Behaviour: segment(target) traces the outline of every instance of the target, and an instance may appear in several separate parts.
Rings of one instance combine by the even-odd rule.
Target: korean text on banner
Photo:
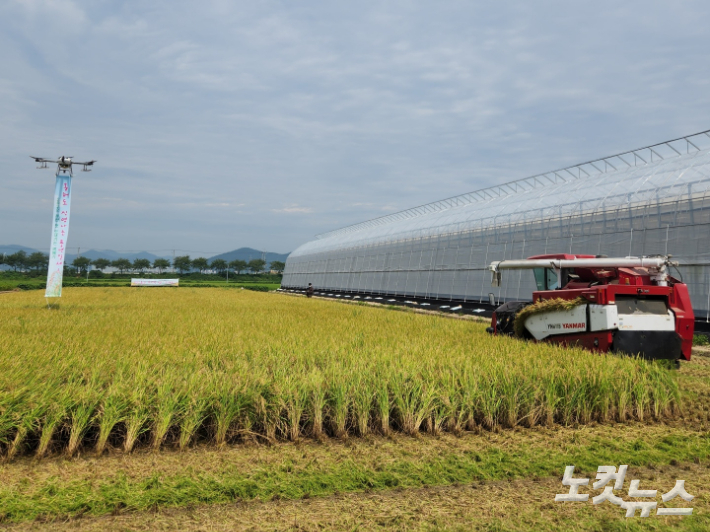
[[[179,279],[153,279],[135,278],[131,278],[131,286],[179,286]]]
[[[71,176],[64,174],[58,174],[56,178],[54,202],[53,227],[50,251],[45,298],[56,298],[61,297],[63,272],[69,225],[71,190]]]

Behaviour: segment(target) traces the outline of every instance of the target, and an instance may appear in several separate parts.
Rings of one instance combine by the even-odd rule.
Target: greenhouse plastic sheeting
[[[327,233],[299,247],[288,257],[282,284],[284,288],[302,288],[311,283],[318,289],[484,302],[492,291],[497,301],[530,299],[535,286],[530,271],[513,271],[504,275],[502,286],[492,289],[487,265],[492,261],[522,258],[547,253],[605,254],[612,257],[672,254],[689,289],[697,318],[710,318],[710,148],[684,153],[670,145],[674,153],[661,157],[658,146],[588,163],[444,200]]]

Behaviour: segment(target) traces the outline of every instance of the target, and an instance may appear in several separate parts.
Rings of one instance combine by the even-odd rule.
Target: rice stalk
[[[646,411],[649,406],[650,400],[648,384],[644,375],[640,375],[637,379],[633,386],[633,392],[636,417],[638,421],[643,421],[645,417]]]
[[[425,419],[431,415],[434,405],[436,394],[434,387],[423,384],[422,379],[413,376],[400,374],[393,382],[393,396],[395,405],[402,431],[408,435],[415,436],[419,433],[421,426]]]
[[[311,427],[311,436],[316,439],[322,438],[324,434],[324,413],[327,405],[326,394],[326,390],[324,377],[320,370],[316,370],[308,375],[308,386],[310,393],[310,399],[307,405],[307,414],[310,419]]]
[[[140,397],[145,395],[140,393],[134,394],[134,399],[125,419],[125,437],[123,447],[124,452],[131,453],[142,434],[146,433],[150,428],[150,408],[149,404],[142,401]]]
[[[116,426],[125,421],[130,407],[130,402],[126,396],[119,390],[113,390],[109,391],[104,398],[97,414],[97,420],[99,432],[95,448],[96,454],[100,455],[105,451],[109,437]]]
[[[180,416],[183,403],[180,393],[175,389],[175,385],[172,382],[168,381],[159,385],[155,402],[155,410],[152,416],[153,420],[152,437],[152,448],[157,451],[163,443],[168,432],[173,425],[176,418]]]
[[[327,400],[329,409],[329,415],[331,423],[335,436],[340,439],[347,439],[348,435],[347,427],[348,417],[348,412],[350,404],[350,397],[348,391],[348,387],[342,375],[332,376],[328,392]]]
[[[215,398],[213,406],[215,425],[215,433],[214,440],[216,445],[220,447],[225,446],[230,431],[244,413],[248,405],[248,400],[243,390],[235,386],[227,388],[226,387],[218,391]]]
[[[51,405],[45,414],[41,424],[41,432],[38,447],[36,453],[36,457],[40,459],[47,455],[51,444],[57,430],[63,423],[67,413],[67,405],[60,402]]]
[[[66,452],[68,456],[73,456],[77,451],[82,443],[83,438],[89,428],[90,424],[95,412],[97,401],[89,396],[74,405],[69,409],[70,429],[69,439]]]
[[[109,299],[100,290],[73,292],[57,315],[33,307],[32,293],[0,299],[0,310],[7,319],[0,322],[0,456],[18,457],[37,445],[37,457],[45,456],[59,442],[67,443],[63,451],[73,456],[83,447],[92,446],[99,455],[114,441],[127,453],[143,444],[159,450],[173,437],[182,449],[199,440],[222,446],[241,436],[260,440],[321,438],[327,433],[342,439],[395,430],[414,435],[425,429],[432,433],[511,427],[655,418],[677,415],[683,405],[676,375],[663,365],[627,357],[594,354],[578,349],[486,335],[484,325],[366,307],[350,307],[234,290],[189,290],[149,292],[141,292],[113,288]],[[11,324],[21,318],[29,334],[15,335]],[[55,335],[57,317],[62,320],[63,335]]]
[[[370,417],[373,403],[374,395],[370,380],[363,373],[359,373],[357,377],[353,381],[351,385],[352,405],[353,416],[359,436],[365,436],[369,433]]]
[[[391,408],[392,410],[389,384],[389,380],[383,375],[379,380],[376,390],[376,394],[375,401],[379,423],[379,429],[382,435],[388,435],[391,431],[390,424]]]
[[[8,461],[13,459],[16,455],[20,454],[23,446],[28,435],[37,430],[39,427],[40,420],[43,413],[46,409],[46,405],[34,405],[22,418],[17,420],[15,436],[10,443],[6,456]]]
[[[3,456],[5,450],[10,448],[17,437],[19,431],[18,426],[28,408],[27,403],[29,399],[29,390],[26,388],[21,388],[16,390],[7,392],[0,395],[0,456]],[[13,452],[13,456],[17,453],[17,449],[19,445],[19,440]],[[25,437],[20,435],[20,440]]]
[[[208,399],[203,398],[193,398],[187,406],[180,422],[179,448],[185,450],[196,436],[196,432],[200,427],[207,416]]]
[[[301,421],[304,415],[308,398],[308,390],[306,386],[290,378],[286,381],[282,407],[286,414],[285,427],[285,432],[288,438],[292,441],[299,441],[301,434]]]

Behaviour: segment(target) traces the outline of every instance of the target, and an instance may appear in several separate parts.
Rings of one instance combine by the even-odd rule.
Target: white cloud
[[[285,207],[278,209],[272,209],[272,212],[280,213],[295,214],[305,214],[314,212],[312,208],[308,207],[290,206],[289,207]]]
[[[710,5],[696,0],[672,4],[658,2],[536,3],[356,3],[315,2],[294,4],[272,1],[254,3],[169,1],[85,2],[28,0],[0,4],[0,160],[4,166],[0,179],[13,207],[3,212],[0,242],[38,245],[49,238],[40,212],[51,191],[51,175],[36,173],[26,155],[55,156],[63,153],[99,159],[93,173],[76,179],[71,241],[80,246],[154,247],[192,239],[190,246],[227,249],[236,245],[289,250],[318,233],[473,189],[706,128],[710,107],[710,68],[705,60]],[[122,207],[131,209],[131,217],[122,217]]]

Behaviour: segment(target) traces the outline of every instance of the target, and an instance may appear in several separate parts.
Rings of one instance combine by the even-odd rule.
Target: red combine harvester
[[[668,274],[668,269],[678,265],[670,260],[670,256],[610,258],[587,255],[556,254],[534,256],[527,259],[493,262],[489,267],[493,274],[493,286],[500,286],[502,270],[532,269],[537,286],[531,302],[514,301],[503,304],[495,310],[489,332],[569,345],[576,345],[598,352],[621,352],[649,359],[690,360],[694,328],[694,315],[686,284]]]

